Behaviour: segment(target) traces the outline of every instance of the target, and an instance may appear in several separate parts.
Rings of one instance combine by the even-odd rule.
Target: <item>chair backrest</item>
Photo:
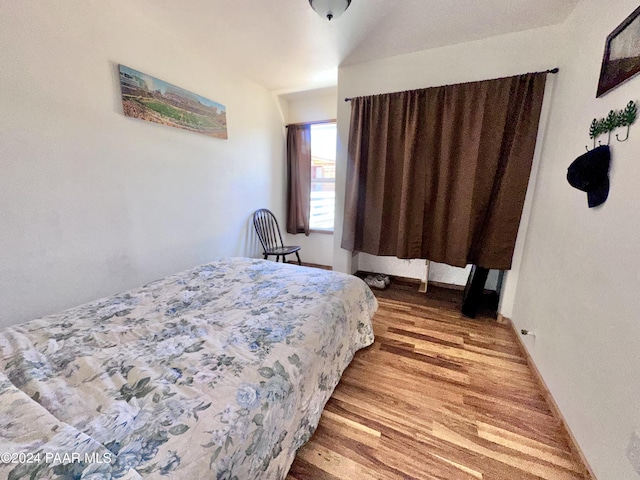
[[[253,221],[256,232],[265,252],[270,249],[283,246],[283,242],[278,223],[273,213],[267,209],[259,209],[254,214]]]

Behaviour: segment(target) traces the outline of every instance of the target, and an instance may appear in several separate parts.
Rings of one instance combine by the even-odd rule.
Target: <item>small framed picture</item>
[[[596,97],[600,97],[635,75],[640,72],[640,6],[612,32],[607,38],[600,76],[597,93]]]

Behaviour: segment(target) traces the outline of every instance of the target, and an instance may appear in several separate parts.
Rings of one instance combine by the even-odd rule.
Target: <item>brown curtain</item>
[[[310,125],[288,125],[287,136],[287,219],[286,225],[287,232],[292,234],[303,233],[308,236],[310,231],[309,226],[310,204],[311,166],[311,151]]]
[[[423,258],[460,267],[471,264],[494,269],[510,268],[533,157],[547,73],[534,73],[519,76],[353,99],[350,131],[345,213],[342,247],[348,250],[407,258]]]

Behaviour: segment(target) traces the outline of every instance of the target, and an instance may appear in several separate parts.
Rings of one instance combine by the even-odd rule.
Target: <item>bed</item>
[[[284,479],[299,448],[312,436],[325,404],[356,351],[373,343],[371,319],[378,306],[373,294],[359,278],[338,273],[253,259],[232,258],[201,266],[130,291],[0,331],[0,478],[21,479],[41,478],[124,479],[157,478]]]

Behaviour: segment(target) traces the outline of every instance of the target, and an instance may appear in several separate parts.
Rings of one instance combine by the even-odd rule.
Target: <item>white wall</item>
[[[466,285],[471,269],[471,265],[468,265],[464,268],[455,267],[445,264],[431,262],[429,268],[429,281],[461,286]],[[494,291],[498,288],[499,274],[499,270],[490,270],[484,287],[485,289]]]
[[[292,93],[278,97],[286,103],[287,119],[286,124],[311,122],[336,119],[337,103],[337,87],[331,87],[315,90]],[[324,232],[311,232],[309,236],[302,234],[286,234],[285,243],[292,245],[298,245],[302,247],[300,254],[302,261],[320,265],[331,266],[333,262],[333,234]]]
[[[302,123],[329,120],[335,120],[337,113],[337,87],[329,87],[325,88],[298,92],[280,96],[288,102],[288,110],[287,123]]]
[[[640,237],[640,122],[632,127],[629,141],[625,143],[612,142],[611,189],[607,202],[600,207],[589,210],[585,194],[569,186],[566,180],[567,167],[589,145],[588,130],[592,118],[605,116],[610,110],[623,108],[629,100],[640,101],[640,78],[633,79],[599,99],[595,98],[605,40],[608,34],[638,6],[637,0],[582,0],[563,27],[565,52],[560,68],[536,189],[512,318],[518,328],[526,328],[535,332],[536,338],[525,337],[527,347],[597,476],[603,480],[637,480],[640,476],[633,471],[624,454],[633,430],[640,430]]]
[[[561,51],[560,37],[561,29],[558,25],[451,46],[418,52],[360,64],[342,66],[339,70],[338,99],[344,98],[488,79],[543,70],[555,67]],[[337,199],[338,203],[334,244],[334,270],[353,271],[351,253],[340,248],[342,230],[348,138],[350,115],[350,103],[338,101],[338,132]],[[410,262],[378,258],[361,253],[357,258],[358,268],[364,271],[363,264],[373,271],[416,278],[424,263],[418,260]],[[469,268],[459,269],[441,264],[431,264],[429,280],[462,285],[466,284]],[[492,270],[486,287],[496,289],[498,273]],[[510,305],[516,289],[510,289],[510,300],[503,303]],[[525,214],[523,224],[529,221]],[[518,281],[515,274],[511,281]],[[509,285],[505,279],[505,288]]]
[[[542,106],[538,133],[528,186],[515,245],[511,270],[505,271],[497,312],[505,317],[512,318],[517,288],[526,242],[532,207],[542,155],[547,141],[550,115],[555,98],[555,90],[557,75],[548,76]]]
[[[3,62],[0,82],[0,325],[6,325],[26,320],[121,291],[219,257],[257,254],[249,219],[254,210],[264,205],[283,215],[284,175],[282,119],[271,93],[213,61],[211,52],[203,52],[174,35],[170,25],[153,25],[133,4],[72,0],[57,2],[23,0],[3,2],[0,29]],[[122,63],[227,105],[229,141],[220,140],[123,116],[116,63]]]
[[[415,260],[401,259],[395,257],[385,256],[376,256],[364,253],[360,253],[354,258],[354,262],[357,261],[357,269],[366,272],[380,273],[408,278],[423,279],[426,272],[426,264],[425,260],[413,259]]]

